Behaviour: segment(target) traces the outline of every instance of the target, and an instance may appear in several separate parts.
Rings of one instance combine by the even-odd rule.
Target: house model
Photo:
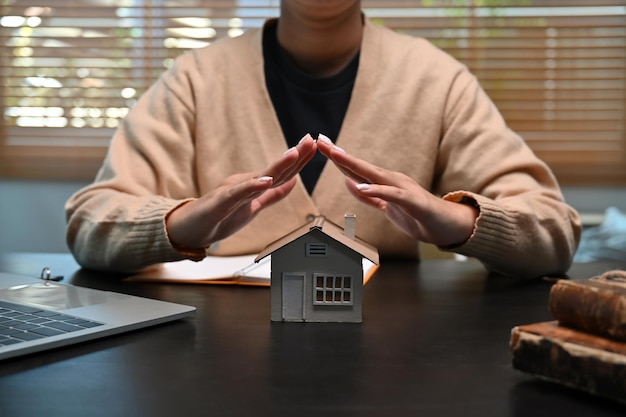
[[[256,263],[271,254],[271,290],[271,321],[307,322],[362,322],[362,301],[364,280],[363,257],[378,265],[379,260],[378,250],[355,236],[356,217],[352,215],[347,215],[345,229],[320,216],[267,246],[256,258]]]

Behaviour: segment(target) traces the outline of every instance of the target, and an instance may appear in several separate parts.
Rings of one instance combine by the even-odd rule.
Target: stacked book
[[[626,271],[615,270],[607,272],[598,277],[582,280],[559,280],[552,286],[549,297],[549,309],[555,320],[550,321],[517,326],[512,329],[510,346],[513,357],[513,367],[523,372],[564,385],[583,390],[592,394],[610,398],[626,403]]]

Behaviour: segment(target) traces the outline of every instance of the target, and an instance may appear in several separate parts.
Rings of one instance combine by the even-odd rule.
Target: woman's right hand
[[[289,149],[277,160],[262,170],[248,173],[237,174],[227,177],[219,187],[199,198],[181,205],[171,211],[166,219],[166,227],[170,241],[176,248],[195,249],[207,248],[212,244],[231,235],[245,226],[262,210],[284,198],[296,185],[296,177],[300,171],[315,154],[317,150],[316,143],[308,133],[296,146]]]

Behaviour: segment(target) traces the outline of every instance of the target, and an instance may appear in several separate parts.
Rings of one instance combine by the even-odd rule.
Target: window
[[[353,305],[352,278],[351,276],[341,275],[336,275],[314,274],[314,305]]]
[[[0,175],[14,177],[92,179],[103,157],[112,132],[143,91],[185,50],[202,47],[221,37],[236,36],[278,14],[279,0],[49,0],[40,2],[15,0],[0,2],[0,112]],[[362,0],[365,12],[373,21],[403,33],[425,37],[469,66],[510,124],[554,170],[562,184],[626,184],[626,0]]]

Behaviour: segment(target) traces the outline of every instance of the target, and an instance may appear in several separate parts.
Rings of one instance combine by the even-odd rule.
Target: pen
[[[245,276],[250,272],[262,265],[268,262],[271,258],[271,256],[267,256],[259,261],[260,262],[254,262],[251,264],[237,271],[232,275],[236,276]]]

